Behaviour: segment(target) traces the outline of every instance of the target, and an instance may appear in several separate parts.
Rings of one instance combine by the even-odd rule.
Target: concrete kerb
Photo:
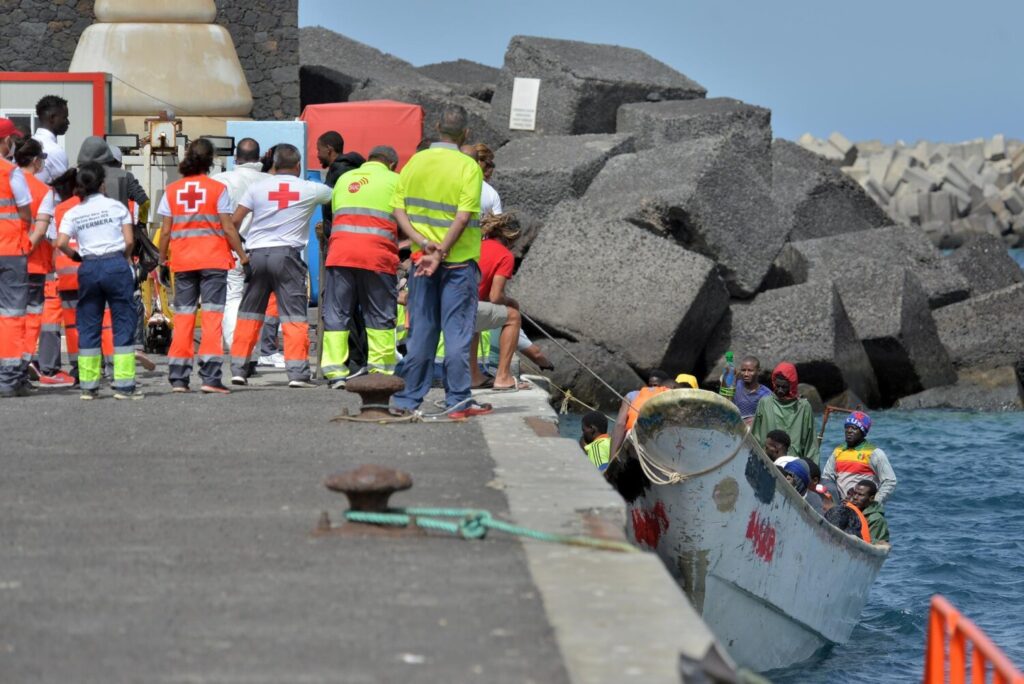
[[[532,577],[541,597],[571,681],[580,683],[617,682],[680,682],[679,655],[699,663],[704,660],[716,641],[655,553],[625,554],[525,540],[523,544]],[[479,400],[494,403],[496,412],[479,420],[497,475],[492,484],[505,492],[511,519],[520,525],[558,533],[585,534],[583,515],[591,513],[623,530],[626,512],[624,502],[587,460],[577,444],[570,439],[540,436],[526,424],[525,418],[555,423],[557,418],[542,390],[531,390],[502,395],[482,394]]]

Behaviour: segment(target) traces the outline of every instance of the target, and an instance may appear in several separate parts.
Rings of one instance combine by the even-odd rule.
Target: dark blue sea
[[[1024,666],[1024,413],[986,414],[946,411],[874,412],[870,439],[888,452],[898,478],[898,487],[886,510],[894,547],[873,588],[859,624],[850,641],[798,666],[766,673],[775,684],[855,682],[920,683],[929,601],[936,592],[945,596],[999,644],[1019,667]],[[842,440],[842,422],[832,419],[826,431],[825,445],[836,445]],[[578,416],[563,421],[563,435],[579,438]],[[816,601],[815,587],[807,587],[807,601]]]

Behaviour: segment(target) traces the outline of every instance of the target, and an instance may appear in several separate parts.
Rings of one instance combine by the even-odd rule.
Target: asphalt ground
[[[0,402],[0,682],[161,683],[565,682],[569,680],[539,592],[533,582],[521,543],[499,535],[473,542],[444,538],[349,538],[312,536],[322,510],[337,520],[347,502],[322,486],[325,476],[366,462],[404,469],[414,476],[414,489],[395,496],[392,504],[482,508],[507,514],[506,496],[493,484],[494,466],[477,417],[465,423],[383,426],[330,422],[345,407],[355,408],[355,396],[326,389],[286,389],[284,372],[264,372],[254,384],[229,396],[173,395],[163,375],[140,373],[144,401],[114,401],[105,387],[100,401],[80,402],[77,390],[42,390],[31,397]]]

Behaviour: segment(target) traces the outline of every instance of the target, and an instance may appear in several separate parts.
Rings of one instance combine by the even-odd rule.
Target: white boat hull
[[[759,672],[786,666],[808,659],[823,646],[847,641],[867,600],[869,589],[887,556],[888,544],[872,545],[841,532],[814,511],[782,477],[751,437],[732,403],[712,393],[696,390],[676,390],[656,396],[643,405],[636,428],[636,441],[647,459],[686,477],[679,483],[649,486],[630,505],[628,532],[640,547],[655,549],[714,633],[738,663]]]

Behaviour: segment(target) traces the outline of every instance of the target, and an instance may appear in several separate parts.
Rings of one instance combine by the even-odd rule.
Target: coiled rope
[[[639,442],[635,429],[628,432],[626,438],[632,445],[638,461],[644,474],[653,484],[662,486],[678,484],[687,480],[701,476],[721,468],[735,458],[744,445],[749,429],[749,426],[736,448],[727,457],[712,466],[690,473],[681,473],[653,458],[646,449]]]

